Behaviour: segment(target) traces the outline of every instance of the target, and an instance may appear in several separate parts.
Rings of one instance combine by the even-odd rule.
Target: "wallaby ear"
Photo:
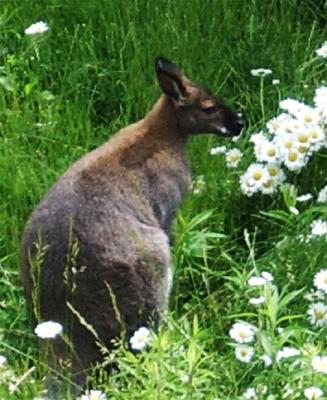
[[[155,69],[157,76],[158,81],[160,86],[163,93],[170,97],[174,100],[178,102],[182,102],[187,95],[186,80],[183,73],[179,68],[179,67],[162,57],[155,57]]]

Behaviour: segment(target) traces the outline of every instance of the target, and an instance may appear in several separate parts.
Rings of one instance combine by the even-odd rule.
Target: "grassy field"
[[[268,120],[280,114],[279,100],[291,97],[313,106],[314,89],[326,84],[327,59],[315,53],[327,39],[327,2],[322,0],[250,1],[233,0],[191,1],[94,0],[89,2],[82,0],[1,0],[0,6],[0,326],[0,363],[0,399],[32,399],[42,397],[46,370],[37,338],[28,322],[19,278],[20,238],[28,216],[53,182],[74,160],[102,143],[120,128],[142,117],[160,95],[153,68],[154,56],[162,55],[179,64],[193,80],[204,84],[222,97],[227,104],[244,115],[247,123],[246,130],[237,142],[211,136],[192,137],[189,147],[195,183],[176,220],[174,245],[175,275],[169,315],[159,331],[155,333],[147,350],[136,356],[121,348],[114,355],[120,370],[108,377],[100,368],[92,387],[106,393],[107,399],[288,399],[319,398],[318,390],[309,392],[309,387],[319,387],[327,400],[327,311],[327,278],[317,274],[327,268],[327,202],[317,202],[317,195],[327,183],[327,161],[326,142],[299,171],[287,171],[286,183],[270,195],[256,193],[250,197],[241,192],[240,177],[255,159],[250,136],[263,129]],[[229,149],[236,147],[244,154],[237,167],[227,166],[225,154],[210,155],[211,148],[224,145]],[[48,24],[50,31],[34,36],[24,34],[24,29],[40,19]],[[236,321],[247,324],[248,338],[240,344],[230,331]],[[261,286],[253,286],[249,278],[259,276],[264,270],[271,274]],[[252,76],[250,71],[260,67],[272,69],[272,74],[264,78]],[[313,197],[305,202],[296,200],[297,196],[310,192]],[[264,303],[255,305],[248,301],[260,296]],[[319,303],[320,313],[311,311]],[[312,231],[318,219],[321,226]]]

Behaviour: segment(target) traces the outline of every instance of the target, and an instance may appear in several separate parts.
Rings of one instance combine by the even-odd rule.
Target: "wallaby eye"
[[[202,111],[207,114],[212,114],[217,111],[217,108],[214,106],[209,106],[211,107],[202,108]]]

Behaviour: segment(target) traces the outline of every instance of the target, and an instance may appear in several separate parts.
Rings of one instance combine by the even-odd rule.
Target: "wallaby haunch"
[[[122,129],[105,144],[81,158],[62,176],[36,208],[25,229],[22,244],[22,279],[29,308],[35,319],[45,321],[52,320],[61,323],[73,346],[73,351],[68,350],[59,338],[54,341],[55,358],[49,361],[54,367],[59,360],[69,360],[73,374],[79,374],[103,358],[97,342],[101,342],[108,348],[112,347],[112,340],[124,333],[127,340],[140,326],[150,326],[159,322],[167,306],[172,280],[169,241],[172,220],[192,181],[186,153],[186,143],[190,134],[201,133],[212,133],[224,136],[238,135],[243,127],[242,119],[228,108],[209,91],[189,80],[178,67],[164,58],[158,57],[155,61],[155,70],[163,94],[153,108],[142,120]],[[86,327],[81,318],[96,331],[97,337]]]

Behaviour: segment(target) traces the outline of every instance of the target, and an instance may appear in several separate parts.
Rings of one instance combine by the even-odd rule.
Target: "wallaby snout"
[[[223,126],[221,127],[219,132],[216,132],[220,135],[225,136],[238,136],[241,132],[245,125],[243,118],[241,117],[237,114],[229,109],[230,108],[225,107],[225,110],[222,111],[223,117],[224,123],[223,121]]]
[[[187,78],[179,67],[162,57],[155,58],[155,68],[159,84],[163,92],[170,100],[176,109],[181,129],[189,134],[198,133],[214,133],[223,136],[234,136],[239,135],[244,126],[244,122],[242,118],[228,107],[208,90]]]

